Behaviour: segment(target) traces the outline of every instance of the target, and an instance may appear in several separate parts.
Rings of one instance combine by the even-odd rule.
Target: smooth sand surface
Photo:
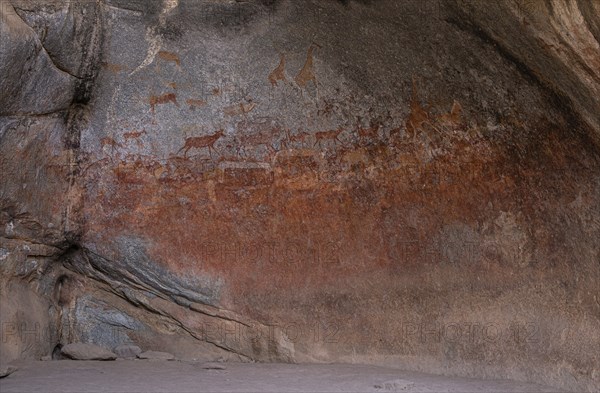
[[[388,392],[392,391],[413,392],[557,392],[560,390],[533,384],[502,380],[485,380],[439,376],[403,371],[390,368],[362,365],[334,364],[268,364],[224,363],[225,370],[205,369],[205,364],[175,361],[120,360],[114,361],[32,361],[17,364],[19,369],[9,376],[0,380],[1,393],[18,392],[141,392],[147,393],[162,392]]]

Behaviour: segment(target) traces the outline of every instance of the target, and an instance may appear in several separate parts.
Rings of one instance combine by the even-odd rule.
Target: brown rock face
[[[570,390],[593,391],[599,388],[600,296],[600,98],[598,6],[588,1],[510,2],[308,1],[202,2],[181,0],[145,3],[108,0],[99,2],[16,1],[2,6],[0,73],[0,275],[3,360],[48,355],[59,343],[84,342],[111,348],[134,343],[147,351],[167,351],[179,359],[378,363],[427,372],[541,382]]]

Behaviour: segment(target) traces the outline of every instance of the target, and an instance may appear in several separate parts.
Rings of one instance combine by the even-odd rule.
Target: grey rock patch
[[[380,389],[384,391],[389,391],[393,392],[406,391],[411,390],[415,385],[413,382],[405,380],[399,379],[395,379],[378,384],[374,386],[376,389]]]
[[[1,114],[6,115],[13,113],[28,114],[42,114],[67,109],[72,99],[76,81],[75,77],[57,68],[52,61],[36,34],[17,14],[10,3],[2,3],[2,24],[0,24],[0,34],[3,38],[0,50],[0,90],[4,93],[0,96]]]
[[[175,360],[175,356],[169,353],[156,351],[146,351],[136,356],[140,359],[151,360]]]
[[[39,359],[42,361],[50,361],[52,360],[52,356],[50,355],[47,355],[43,356]]]
[[[123,344],[125,345],[120,345],[115,348],[114,348],[113,352],[120,358],[135,358],[142,353],[142,352],[141,348],[135,345],[127,344]]]
[[[118,357],[114,353],[106,349],[93,344],[79,343],[72,343],[66,345],[61,349],[61,353],[67,357],[74,360],[114,360]]]
[[[76,334],[72,340],[82,342],[89,342],[107,348],[115,348],[122,345],[126,345],[134,342],[135,340],[129,336],[129,332],[142,332],[148,329],[145,325],[125,312],[109,304],[102,300],[89,295],[85,295],[78,299],[75,308],[75,316],[77,323]]]

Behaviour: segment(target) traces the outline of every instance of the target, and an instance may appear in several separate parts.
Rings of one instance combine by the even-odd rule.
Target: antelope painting
[[[143,131],[136,131],[128,132],[123,134],[123,137],[125,140],[136,139],[147,133],[145,130],[141,130]]]
[[[301,147],[304,147],[306,141],[310,136],[310,134],[306,132],[298,130],[297,134],[292,134],[289,129],[286,129],[286,145],[288,141],[291,144],[296,143],[300,143]]]
[[[165,51],[159,51],[157,55],[161,59],[168,62],[172,62],[176,65],[178,69],[181,69],[180,59],[179,57],[176,53]],[[158,64],[157,67],[159,69]]]
[[[365,128],[361,127],[361,119],[359,116],[357,119],[357,132],[359,140],[362,143],[366,139],[368,144],[370,141],[377,140],[379,136],[379,130],[381,126],[381,122],[371,121],[369,127]]]
[[[172,103],[176,105],[177,106],[179,106],[176,99],[176,95],[173,93],[169,93],[159,96],[154,96],[154,95],[149,98],[149,102],[151,109],[151,111],[154,115],[156,105],[163,104]]]
[[[223,129],[219,129],[216,133],[209,135],[197,137],[190,137],[186,138],[184,146],[176,153],[178,154],[182,151],[184,151],[184,157],[187,157],[187,154],[190,149],[195,148],[195,149],[208,148],[210,156],[212,151],[214,151],[214,146],[215,142],[225,135]]]
[[[111,137],[106,137],[101,139],[100,143],[102,147],[108,146],[112,148],[113,149],[118,148],[123,146],[117,142]]]
[[[318,145],[320,148],[322,140],[323,141],[333,141],[334,145],[336,142],[340,142],[341,144],[341,140],[337,137],[343,132],[343,128],[340,126],[338,129],[326,131],[323,131],[315,133],[315,142],[312,147],[314,147]]]
[[[123,134],[123,139],[126,141],[135,140],[136,144],[139,146],[137,147],[142,147],[142,142],[138,139],[143,135],[147,134],[146,130],[143,130],[139,131],[135,131],[127,132]]]
[[[242,152],[246,153],[249,147],[253,151],[262,146],[267,149],[269,154],[274,154],[276,151],[276,142],[281,141],[283,146],[286,142],[280,137],[285,136],[284,130],[269,118],[264,118],[255,123],[249,123],[245,121],[238,123],[238,129],[236,138],[238,155]]]

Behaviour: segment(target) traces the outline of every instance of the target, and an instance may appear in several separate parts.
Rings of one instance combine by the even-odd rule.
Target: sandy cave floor
[[[438,376],[373,366],[338,364],[317,365],[297,364],[261,364],[227,363],[224,370],[206,369],[202,363],[167,361],[120,360],[109,362],[64,360],[60,361],[34,361],[18,363],[19,369],[9,376],[0,380],[0,391],[4,393],[15,392],[178,392],[386,392],[391,391],[416,392],[559,392],[555,389],[534,384],[503,380],[485,380]]]

